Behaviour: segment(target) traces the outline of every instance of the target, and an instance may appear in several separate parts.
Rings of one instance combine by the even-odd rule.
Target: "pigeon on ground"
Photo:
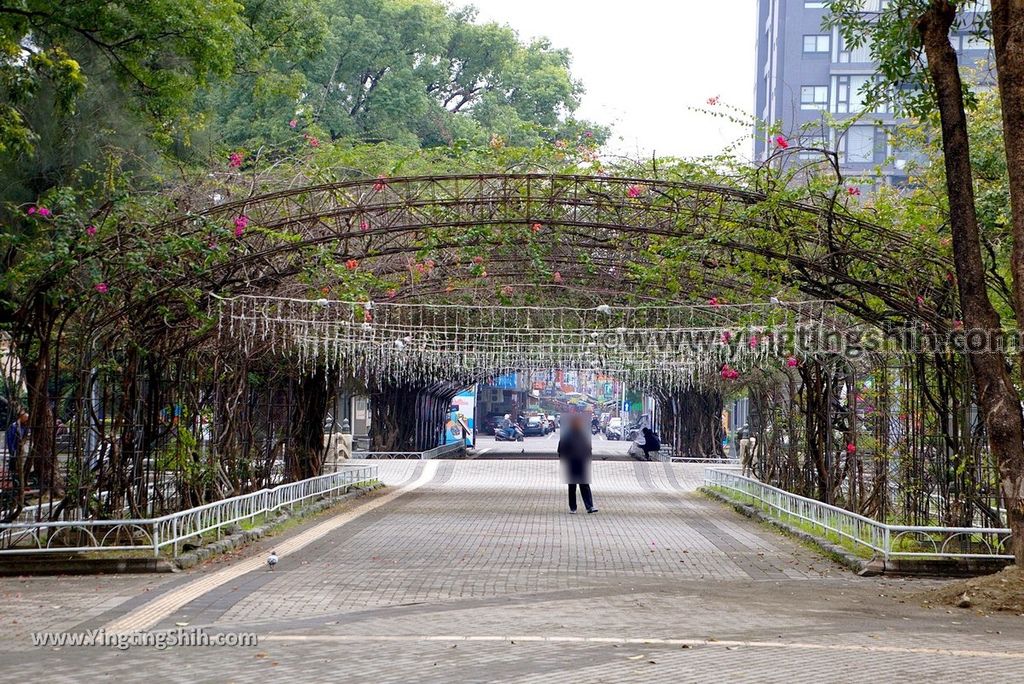
[[[272,551],[270,555],[267,560],[267,564],[269,568],[269,570],[273,571],[278,561],[278,557],[276,551]]]

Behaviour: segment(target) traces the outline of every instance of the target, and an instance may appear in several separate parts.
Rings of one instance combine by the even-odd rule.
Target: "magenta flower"
[[[710,106],[714,106],[718,104],[720,100],[719,96],[714,96],[707,99],[707,104]]]
[[[47,217],[51,216],[51,212],[46,206],[42,206],[38,208],[38,213],[40,216]]]
[[[586,130],[583,135],[587,138],[592,138],[594,135],[592,131],[590,130]]]
[[[556,271],[553,275],[553,280],[554,282],[559,284],[563,282],[563,278],[560,272],[561,271]]]
[[[848,454],[852,454],[856,453],[856,448],[855,444],[849,442],[846,446],[846,450]]]
[[[730,367],[731,366],[727,363],[723,365],[720,374],[723,380],[733,380],[737,379],[740,375],[738,371]]]
[[[236,168],[240,167],[244,158],[243,154],[237,151],[230,153],[228,165],[232,168]]]
[[[310,136],[308,140],[310,146],[315,148],[319,147],[320,141],[315,137]]]
[[[751,350],[757,347],[759,343],[759,339],[755,334],[749,338],[748,345]]]
[[[775,139],[775,143],[778,148],[784,150],[789,147],[789,143],[787,139],[782,135],[778,135]]]
[[[44,206],[30,206],[26,211],[27,215],[31,216],[36,215],[46,218],[51,216],[52,214],[51,210]]]
[[[37,210],[36,206],[31,206],[27,209],[26,213],[30,216],[36,214]]]
[[[369,225],[368,221],[364,220],[360,222],[360,230],[365,232],[369,230]]]
[[[730,331],[723,331],[721,335],[721,340],[723,344],[727,344],[730,342],[732,335]]]
[[[720,302],[718,298],[717,297],[713,297],[708,300],[708,304],[711,306],[716,307],[720,306]]]
[[[94,288],[98,293],[102,294],[106,294],[109,290],[107,283],[103,282],[95,284]]]
[[[293,129],[297,127],[298,123],[297,119],[293,118],[288,123],[289,127]]]
[[[861,192],[860,188],[855,186],[851,186],[846,189],[849,196],[860,196]]]
[[[630,185],[627,191],[629,198],[636,198],[643,194],[643,190],[640,186],[636,185]]]
[[[243,214],[238,216],[234,220],[234,234],[236,238],[241,238],[249,223],[249,217]]]
[[[794,357],[790,356],[786,361],[786,365],[789,367],[795,367],[799,365],[799,361]]]
[[[377,180],[374,184],[373,188],[375,192],[379,192],[383,191],[386,187],[386,175],[380,175]]]
[[[91,237],[95,236],[97,234],[97,230],[95,226],[94,225],[90,225],[86,227],[85,231],[88,236]]]

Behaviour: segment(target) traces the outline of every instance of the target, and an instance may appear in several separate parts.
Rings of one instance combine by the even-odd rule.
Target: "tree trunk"
[[[1013,552],[1018,564],[1024,564],[1024,428],[1019,397],[1008,370],[1006,355],[995,343],[1000,337],[1000,319],[988,296],[975,204],[966,115],[957,55],[949,40],[949,32],[956,18],[957,6],[950,0],[933,0],[916,25],[923,41],[940,115],[954,257],[959,295],[965,326],[969,331],[983,331],[990,343],[985,349],[968,353],[977,385],[979,406],[984,416],[991,451],[1000,471],[1003,495],[1011,527]],[[999,39],[1009,40],[1010,28],[1000,24]],[[1004,114],[1016,106],[1012,99],[1003,103]],[[1007,143],[1022,131],[1018,128],[1006,135]],[[1006,9],[1007,0],[996,1],[993,8]],[[1020,153],[1015,144],[1012,152],[1008,144],[1007,155]],[[1000,13],[1001,19],[1009,18],[1009,10]],[[1012,29],[1014,36],[1021,30],[1019,26]],[[1011,120],[1020,115],[1019,111],[1011,114]],[[1014,177],[1021,181],[1018,167]]]
[[[675,395],[675,413],[678,417],[676,424],[674,449],[678,455],[689,458],[702,459],[721,459],[725,456],[722,444],[724,436],[724,429],[722,425],[723,398],[720,392],[706,389],[687,389]]]
[[[370,434],[372,451],[391,451],[395,452],[414,451],[417,443],[416,437],[418,398],[419,388],[408,386],[386,386],[372,393],[370,398],[372,417]]]
[[[324,453],[324,425],[329,408],[336,394],[337,384],[337,372],[319,368],[311,375],[305,376],[298,381],[295,394],[295,404],[292,415],[291,443],[286,452],[286,476],[289,481],[296,481],[317,476],[322,473]]]

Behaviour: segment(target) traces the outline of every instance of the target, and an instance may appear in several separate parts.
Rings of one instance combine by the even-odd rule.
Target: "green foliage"
[[[586,132],[602,141],[608,135],[605,129],[566,118],[577,108],[582,86],[569,75],[569,54],[540,39],[524,45],[508,26],[474,24],[475,14],[472,9],[450,10],[435,0],[327,0],[301,11],[305,22],[292,27],[282,47],[267,51],[261,64],[212,89],[207,99],[215,136],[232,146],[250,146],[287,140],[289,121],[295,120],[300,129],[331,140],[352,139],[367,142],[389,141],[408,146],[448,146],[462,140],[481,146],[497,135],[513,146],[530,146],[545,140],[567,139],[578,143]],[[254,26],[263,26],[268,20],[261,6],[247,8]]]

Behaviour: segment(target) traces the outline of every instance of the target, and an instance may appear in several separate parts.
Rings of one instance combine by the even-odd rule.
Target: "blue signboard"
[[[503,389],[517,389],[518,385],[517,376],[516,372],[500,376],[495,379],[494,386]]]

